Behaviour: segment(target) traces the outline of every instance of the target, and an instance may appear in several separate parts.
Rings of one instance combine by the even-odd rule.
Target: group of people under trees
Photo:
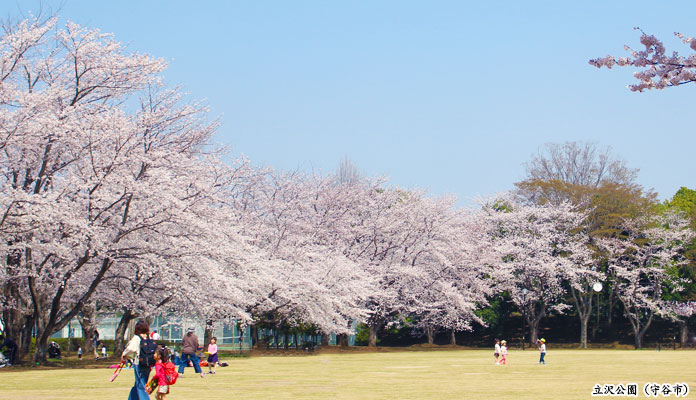
[[[502,340],[495,338],[494,352],[494,356],[496,365],[507,365],[508,349],[506,340]],[[537,347],[540,352],[540,356],[538,364],[542,365],[546,364],[545,360],[546,350],[546,340],[543,338],[536,340]]]
[[[157,344],[155,337],[159,338],[159,335],[150,335],[150,330],[147,322],[141,320],[136,323],[133,336],[126,346],[121,356],[121,364],[131,361],[133,368],[135,381],[129,395],[129,400],[141,400],[150,399],[150,392],[155,392],[157,400],[162,400],[170,391],[170,386],[174,384],[179,376],[183,376],[185,368],[190,364],[201,378],[205,378],[205,373],[201,369],[201,362],[197,352],[202,350],[193,327],[188,328],[186,335],[182,338],[182,350],[180,359],[175,355],[164,345]],[[219,361],[217,351],[217,339],[213,336],[207,348],[208,357],[207,361],[210,374],[214,374]],[[155,375],[153,379],[148,379],[153,368],[155,369]],[[179,365],[178,371],[174,368],[175,363]]]

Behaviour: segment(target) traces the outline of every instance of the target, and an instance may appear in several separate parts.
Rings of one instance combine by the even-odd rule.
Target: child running
[[[540,351],[540,356],[539,363],[537,364],[541,364],[545,365],[545,360],[544,360],[546,352],[546,347],[544,337],[537,342],[539,351]]]
[[[501,353],[500,340],[497,338],[495,338],[494,355],[496,365],[500,365],[500,363],[499,358]]]
[[[207,359],[209,371],[208,374],[215,374],[218,362],[219,362],[217,353],[218,351],[216,343],[217,339],[214,336],[209,343],[207,351],[209,355]]]
[[[501,360],[500,364],[505,365],[506,365],[507,357],[508,353],[507,346],[507,342],[504,340],[502,340],[501,343]]]

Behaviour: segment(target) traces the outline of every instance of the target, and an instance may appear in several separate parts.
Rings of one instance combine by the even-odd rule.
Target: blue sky
[[[663,39],[669,49],[689,52],[672,34],[677,31],[696,36],[696,4],[689,1],[652,2],[642,1],[529,2],[511,1],[348,1],[135,1],[45,0],[45,6],[61,6],[60,17],[111,32],[133,50],[152,54],[170,61],[165,76],[170,85],[181,84],[193,99],[207,100],[212,114],[223,119],[217,140],[258,164],[284,169],[334,171],[343,157],[350,157],[364,175],[386,175],[394,186],[425,188],[436,194],[457,194],[465,204],[471,197],[508,190],[524,176],[523,163],[546,142],[595,141],[607,146],[639,171],[639,182],[667,199],[681,186],[695,187],[693,108],[696,85],[644,93],[631,93],[625,86],[633,81],[631,69],[599,70],[587,64],[588,59],[609,54],[624,55],[623,44],[640,46],[636,26]],[[0,14],[17,16],[19,12],[37,8],[38,1],[1,2]]]

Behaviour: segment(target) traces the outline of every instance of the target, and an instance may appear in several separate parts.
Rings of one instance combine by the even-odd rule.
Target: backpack
[[[167,362],[163,365],[165,377],[165,381],[167,382],[167,385],[172,385],[176,383],[178,377],[178,373],[175,366],[172,362]]]
[[[157,349],[157,345],[154,340],[149,338],[143,339],[141,338],[140,344],[139,363],[139,367],[154,367],[155,363],[154,354]]]

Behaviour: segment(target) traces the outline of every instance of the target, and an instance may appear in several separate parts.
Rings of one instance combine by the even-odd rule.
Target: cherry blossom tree
[[[589,63],[597,68],[606,67],[610,69],[615,66],[632,66],[642,69],[633,74],[639,83],[627,86],[632,91],[637,91],[641,92],[646,89],[662,89],[691,83],[696,81],[696,54],[682,56],[676,52],[668,53],[663,43],[653,35],[648,35],[638,28],[634,28],[641,31],[640,43],[645,47],[641,50],[636,50],[628,46],[623,46],[631,55],[627,57],[617,57],[610,55],[590,60]],[[675,33],[676,37],[682,40],[692,51],[696,51],[696,38],[684,36],[680,33]]]
[[[163,62],[149,56],[126,52],[111,36],[70,23],[59,29],[52,19],[45,22],[25,21],[18,24],[1,38],[0,66],[2,85],[0,103],[1,191],[2,218],[0,222],[4,251],[14,256],[12,266],[5,269],[2,283],[27,282],[23,289],[29,294],[32,318],[38,329],[37,349],[34,358],[38,361],[45,359],[47,338],[77,315],[111,271],[139,258],[146,259],[139,267],[154,268],[184,257],[200,233],[210,229],[210,196],[220,184],[211,165],[209,140],[217,125],[206,121],[206,108],[196,104],[181,104],[179,91],[162,87],[159,74],[165,67]]]
[[[389,325],[412,311],[409,306],[414,304],[419,293],[409,289],[409,283],[424,279],[426,272],[418,263],[425,233],[424,227],[428,220],[419,215],[419,194],[413,192],[367,185],[361,189],[360,201],[352,211],[353,218],[350,228],[350,239],[345,251],[349,258],[354,261],[376,281],[376,288],[370,294],[365,304],[369,314],[365,321],[369,329],[368,345],[374,347],[379,332],[385,325]]]
[[[565,280],[568,284],[575,306],[581,327],[580,334],[580,348],[587,348],[589,319],[592,314],[592,310],[593,298],[595,294],[593,287],[595,284],[600,283],[606,279],[605,275],[598,267],[597,261],[593,260],[589,250],[585,249],[584,258],[576,262],[572,268],[568,268],[563,270]],[[585,238],[579,240],[587,240],[587,236]],[[583,244],[587,245],[587,241]]]
[[[415,318],[416,326],[424,330],[429,344],[433,344],[434,336],[438,329],[449,329],[451,343],[455,345],[454,332],[472,329],[472,321],[484,325],[483,321],[475,314],[476,310],[488,304],[487,297],[492,294],[489,265],[485,257],[489,252],[486,240],[488,232],[484,224],[486,220],[478,213],[467,209],[457,209],[455,205],[456,199],[449,197],[430,198],[424,197],[419,199],[418,206],[413,208],[419,212],[423,232],[416,244],[411,265],[419,269],[420,274],[412,274],[416,278],[400,289],[409,294],[406,298],[413,299],[407,310]]]
[[[696,315],[696,301],[685,301],[681,302],[673,302],[671,305],[671,310],[679,326],[680,330],[680,347],[686,347],[688,339],[688,334],[689,332],[687,320],[692,316]]]
[[[685,244],[694,237],[694,232],[688,228],[688,221],[675,213],[669,212],[659,216],[626,221],[624,231],[627,237],[623,238],[604,239],[598,243],[609,253],[609,260],[615,279],[616,294],[624,307],[624,312],[633,329],[636,348],[641,348],[644,335],[656,315],[669,318],[674,316],[671,304],[663,298],[667,291],[678,292],[682,290],[680,279],[674,274],[674,269],[684,261],[681,253]]]
[[[364,299],[370,291],[371,279],[355,262],[346,257],[343,252],[346,247],[346,233],[350,223],[347,218],[356,196],[353,189],[358,185],[338,185],[334,178],[304,175],[299,173],[268,172],[247,196],[238,199],[236,206],[250,239],[250,243],[258,249],[260,259],[255,265],[262,279],[257,279],[254,285],[261,294],[247,311],[254,316],[256,322],[267,321],[275,326],[309,324],[326,333],[349,333],[352,322],[364,318]]]
[[[550,312],[563,312],[571,306],[562,302],[565,293],[564,280],[570,279],[577,294],[585,293],[587,277],[594,275],[585,267],[591,261],[591,254],[586,246],[587,238],[585,234],[577,231],[586,214],[575,212],[572,204],[564,203],[557,205],[528,205],[518,202],[510,195],[482,204],[491,222],[491,236],[498,260],[495,266],[497,289],[508,293],[512,301],[520,310],[529,326],[529,339],[531,344],[537,340],[540,321]]]

